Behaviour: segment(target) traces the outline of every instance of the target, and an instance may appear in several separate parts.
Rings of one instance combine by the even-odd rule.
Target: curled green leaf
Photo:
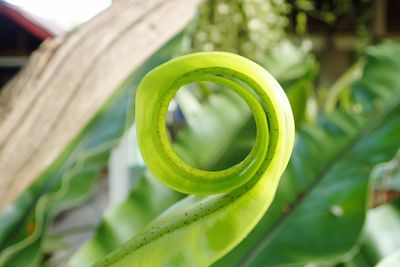
[[[265,69],[253,62],[237,55],[221,52],[206,52],[193,54],[177,58],[162,65],[147,74],[139,86],[136,98],[136,124],[140,150],[149,170],[158,178],[167,185],[178,191],[192,195],[177,203],[150,224],[131,240],[94,265],[96,266],[208,266],[230,251],[251,231],[267,210],[274,196],[279,180],[290,158],[294,140],[294,123],[290,105],[285,94],[279,84]],[[165,123],[166,114],[169,103],[179,88],[186,84],[199,81],[207,81],[222,85],[234,91],[244,99],[252,111],[256,124],[256,141],[251,151],[243,161],[227,169],[218,171],[207,171],[195,168],[184,161],[177,155],[168,139]]]

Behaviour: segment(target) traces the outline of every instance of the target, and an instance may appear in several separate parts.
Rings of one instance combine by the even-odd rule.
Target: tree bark
[[[67,35],[46,41],[41,46],[31,57],[25,68],[11,81],[5,86],[0,95],[0,211],[18,196],[37,177],[46,169],[89,121],[127,75],[139,66],[168,40],[181,31],[192,17],[197,6],[201,0],[118,0],[108,9],[87,23]]]

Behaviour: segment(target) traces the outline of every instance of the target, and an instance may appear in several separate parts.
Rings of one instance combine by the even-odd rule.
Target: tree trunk
[[[110,8],[79,28],[64,36],[44,42],[38,50],[31,57],[25,68],[11,81],[5,86],[0,95],[0,211],[12,201],[44,171],[89,121],[127,75],[139,66],[168,40],[181,31],[192,17],[200,0],[118,0]]]

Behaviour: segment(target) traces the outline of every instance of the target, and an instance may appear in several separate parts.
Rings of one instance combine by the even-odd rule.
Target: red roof
[[[3,14],[12,20],[26,30],[39,39],[43,40],[45,39],[63,34],[65,31],[60,27],[44,19],[34,15],[20,8],[1,0],[0,1],[0,14]]]

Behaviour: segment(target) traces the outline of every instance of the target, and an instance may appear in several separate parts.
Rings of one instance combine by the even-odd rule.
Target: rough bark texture
[[[118,0],[107,10],[76,30],[64,36],[45,42],[32,56],[27,65],[2,91],[0,97],[0,211],[14,199],[39,175],[51,164],[67,145],[92,118],[122,80],[134,69],[141,65],[144,61],[167,41],[184,28],[193,15],[199,0]]]

